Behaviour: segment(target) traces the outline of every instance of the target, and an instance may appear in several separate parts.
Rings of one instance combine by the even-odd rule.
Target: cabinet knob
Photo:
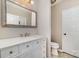
[[[27,48],[31,46],[27,45],[26,45]]]
[[[13,54],[13,52],[11,51],[8,53]]]
[[[39,44],[39,41],[37,41],[37,44]]]

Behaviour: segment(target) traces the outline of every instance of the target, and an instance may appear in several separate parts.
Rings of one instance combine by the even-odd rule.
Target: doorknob
[[[65,36],[68,34],[64,33]]]

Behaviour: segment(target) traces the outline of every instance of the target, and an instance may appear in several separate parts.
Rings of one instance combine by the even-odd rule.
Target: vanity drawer
[[[40,47],[40,41],[38,40],[34,41],[32,41],[24,43],[25,44],[20,44],[19,47],[19,53],[22,54],[26,52],[30,51],[38,47]]]
[[[42,40],[44,39],[40,40],[36,40],[35,42],[36,46],[35,44],[36,47],[32,49],[32,57],[35,58],[45,58],[46,56],[46,40]]]
[[[24,54],[26,52],[30,51],[31,48],[32,50],[32,44],[31,46],[30,42],[26,43],[24,43],[19,45],[19,52],[20,54]]]
[[[41,40],[39,39],[40,40],[36,40],[31,43],[34,49],[37,48],[41,47]]]
[[[1,50],[1,58],[9,58],[16,57],[18,54],[18,46],[15,46],[11,47],[5,48]]]

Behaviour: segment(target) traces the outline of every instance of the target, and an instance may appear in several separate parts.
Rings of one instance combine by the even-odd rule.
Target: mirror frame
[[[1,0],[1,26],[3,27],[16,28],[36,28],[37,26],[37,12],[33,10],[26,8],[18,4],[11,1],[13,3],[17,5],[30,11],[35,13],[36,15],[36,26],[32,26],[22,25],[16,25],[10,24],[6,24],[7,16],[6,18],[7,13],[6,15],[7,11],[6,0]]]

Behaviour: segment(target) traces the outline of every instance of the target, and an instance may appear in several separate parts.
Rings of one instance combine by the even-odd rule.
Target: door
[[[66,52],[75,56],[79,57],[79,6],[75,6],[75,7],[69,9],[63,10],[62,15],[62,41],[63,39],[62,44],[62,49]]]

